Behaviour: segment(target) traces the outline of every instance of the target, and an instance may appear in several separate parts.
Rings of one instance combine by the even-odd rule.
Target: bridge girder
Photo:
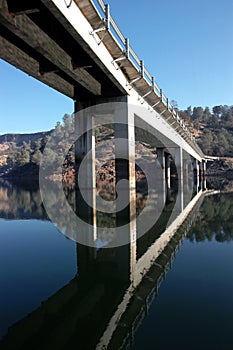
[[[76,42],[68,32],[64,30],[59,22],[41,1],[37,0],[20,2],[15,0],[0,0],[0,38],[1,44],[0,53],[0,57],[37,79],[54,88],[64,94],[73,99],[87,99],[94,96],[112,96],[121,95],[123,91],[119,91],[106,75],[102,74],[101,70],[93,59],[88,55],[80,44]]]

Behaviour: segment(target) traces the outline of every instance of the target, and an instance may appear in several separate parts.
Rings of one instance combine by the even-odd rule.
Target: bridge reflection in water
[[[123,246],[108,249],[89,247],[77,243],[76,247],[77,259],[77,273],[71,281],[48,299],[43,302],[39,308],[9,328],[7,335],[2,339],[1,349],[49,349],[72,348],[73,344],[77,344],[80,349],[110,349],[129,348],[133,343],[134,335],[147,313],[154,299],[158,294],[159,289],[172,265],[185,237],[193,222],[204,197],[202,190],[197,193],[193,192],[193,197],[181,213],[177,211],[174,218],[174,209],[177,199],[177,193],[175,189],[175,184],[172,184],[170,195],[157,221],[151,230],[136,241]],[[72,198],[72,192],[67,191],[67,197]],[[101,243],[106,242],[103,237]]]

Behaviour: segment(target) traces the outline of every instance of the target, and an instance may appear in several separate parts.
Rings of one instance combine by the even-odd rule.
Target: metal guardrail
[[[106,27],[111,33],[119,46],[125,54],[128,60],[135,66],[139,73],[147,82],[152,88],[155,94],[159,97],[161,101],[164,105],[167,110],[169,110],[173,117],[179,124],[185,133],[192,142],[194,147],[198,153],[204,157],[204,155],[202,151],[196,142],[195,139],[183,120],[180,118],[178,113],[171,104],[166,96],[156,82],[155,82],[153,77],[150,73],[145,67],[143,61],[139,59],[139,58],[135,52],[129,44],[129,40],[125,38],[121,31],[112,17],[110,13],[110,9],[109,5],[105,4],[103,0],[91,0],[94,6],[101,16],[106,23]]]

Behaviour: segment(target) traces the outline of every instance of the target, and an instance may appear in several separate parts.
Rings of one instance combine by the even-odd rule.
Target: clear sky
[[[233,105],[233,0],[172,0],[168,1],[148,0],[108,0],[112,15],[126,37],[130,38],[130,43],[140,58],[144,60],[146,66],[170,100],[177,100],[180,110],[190,106],[207,106],[211,107],[221,104]],[[61,120],[64,114],[73,112],[73,101],[67,98],[49,88],[4,62],[0,60],[0,134],[11,132],[34,132],[53,128],[57,121]]]

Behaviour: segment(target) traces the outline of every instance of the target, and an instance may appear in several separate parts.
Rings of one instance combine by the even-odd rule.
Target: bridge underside
[[[55,17],[48,8],[49,2],[37,0],[28,1],[8,0],[0,0],[0,57],[21,70],[55,89],[70,98],[83,100],[98,96],[106,97],[115,96],[119,96],[125,93],[124,89],[105,71],[103,65],[89,49],[86,44],[76,31],[64,30],[64,18],[60,16]]]

